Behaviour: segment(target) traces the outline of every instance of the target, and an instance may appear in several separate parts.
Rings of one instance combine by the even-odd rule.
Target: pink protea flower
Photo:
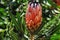
[[[41,24],[42,20],[42,9],[41,5],[37,2],[29,2],[28,6],[25,17],[26,21],[26,23],[28,30],[32,33],[33,33],[38,29]]]

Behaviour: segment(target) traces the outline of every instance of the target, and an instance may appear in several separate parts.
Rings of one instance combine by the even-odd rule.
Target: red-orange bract
[[[60,5],[60,0],[53,0],[53,2],[55,2],[59,7]]]
[[[26,23],[28,30],[32,33],[34,33],[39,27],[40,24],[41,26],[42,18],[42,8],[40,4],[38,3],[34,3],[30,2],[28,5],[28,6],[25,17],[26,21]]]

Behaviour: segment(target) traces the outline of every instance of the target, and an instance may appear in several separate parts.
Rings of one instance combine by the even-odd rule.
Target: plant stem
[[[32,33],[30,36],[30,40],[34,40],[34,35]]]

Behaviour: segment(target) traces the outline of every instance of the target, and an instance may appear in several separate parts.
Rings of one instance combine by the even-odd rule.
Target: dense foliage
[[[0,40],[28,40],[30,35],[29,31],[27,29],[25,21],[25,15],[28,3],[29,0],[0,0]],[[43,20],[42,21],[41,28],[37,31],[36,32],[35,36],[35,40],[44,40],[42,39],[47,40],[60,40],[60,6],[59,6],[54,2],[51,0],[39,0],[39,4],[40,3],[42,7],[42,10],[43,14],[42,12],[43,16],[42,14]]]

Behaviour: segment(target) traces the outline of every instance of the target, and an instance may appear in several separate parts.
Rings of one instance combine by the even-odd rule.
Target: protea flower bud
[[[60,5],[60,0],[53,0],[53,2],[55,2],[59,7]]]
[[[30,33],[34,33],[39,27],[41,25],[42,19],[42,9],[41,5],[37,2],[29,2],[28,6],[25,17],[26,21],[26,23],[27,27],[30,32]]]

